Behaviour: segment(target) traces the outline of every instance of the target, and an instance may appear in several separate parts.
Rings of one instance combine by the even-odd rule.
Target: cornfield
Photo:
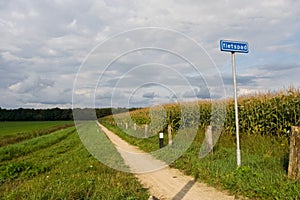
[[[102,119],[110,123],[116,123],[127,124],[127,126],[132,127],[134,123],[136,126],[143,127],[147,124],[149,125],[149,129],[154,134],[162,129],[166,129],[167,125],[170,124],[174,130],[181,128],[197,125],[197,126],[204,127],[212,123],[212,120],[221,121],[223,128],[223,133],[234,134],[235,132],[235,118],[234,103],[233,99],[228,99],[224,107],[224,111],[216,109],[214,109],[215,114],[212,114],[212,107],[217,105],[216,101],[201,101],[181,104],[177,103],[135,110],[129,113],[124,113],[106,117]],[[248,96],[239,97],[238,105],[239,115],[239,127],[241,133],[283,136],[288,136],[290,127],[296,125],[300,125],[300,119],[299,115],[300,111],[300,91],[297,89],[292,88],[276,92],[270,92],[263,94],[259,94]]]

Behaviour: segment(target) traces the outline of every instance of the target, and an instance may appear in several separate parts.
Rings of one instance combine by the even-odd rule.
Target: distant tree
[[[135,108],[130,109],[124,108],[100,108],[94,109],[88,108],[80,109],[82,108],[77,108],[73,110],[71,109],[62,109],[58,108],[42,109],[30,109],[26,108],[10,109],[4,109],[0,107],[0,121],[41,121],[64,120],[73,120],[73,115],[74,113],[84,120],[89,120],[104,117],[109,115],[123,112],[127,112],[130,110],[134,110]]]

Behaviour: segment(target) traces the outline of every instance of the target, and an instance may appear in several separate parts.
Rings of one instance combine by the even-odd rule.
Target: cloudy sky
[[[0,1],[0,107],[5,108],[44,108],[59,107],[63,108],[95,106],[99,107],[116,106],[129,107],[148,106],[161,103],[185,100],[232,97],[233,87],[230,53],[219,51],[219,40],[224,39],[247,41],[250,47],[249,54],[236,54],[238,90],[239,95],[269,90],[278,90],[291,86],[300,87],[300,59],[300,1],[292,0],[261,0],[243,1],[237,0],[225,1],[163,0],[165,1],[149,0],[142,1],[132,0],[73,1],[67,0],[42,1],[26,0]]]

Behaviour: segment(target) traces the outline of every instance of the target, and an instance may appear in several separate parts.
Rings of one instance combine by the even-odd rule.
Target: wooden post
[[[137,126],[135,122],[134,125],[134,127],[133,127],[135,131],[137,130]]]
[[[294,126],[291,127],[290,147],[289,161],[288,172],[288,177],[292,179],[296,180],[300,178],[300,127]]]
[[[172,141],[172,128],[170,124],[168,124],[168,144],[171,146],[173,142]]]
[[[213,145],[212,130],[212,126],[207,126],[205,132],[205,136],[206,150],[207,152],[211,152],[213,149]]]
[[[145,127],[145,138],[147,138],[148,130],[148,124],[146,124]]]
[[[126,122],[125,127],[126,131],[128,128],[128,123]]]

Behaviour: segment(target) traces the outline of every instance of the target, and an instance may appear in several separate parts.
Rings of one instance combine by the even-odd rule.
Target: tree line
[[[72,109],[63,109],[59,108],[41,109],[25,108],[11,109],[4,109],[0,107],[0,121],[48,121],[69,120],[73,120],[73,111]],[[134,110],[137,108],[129,108],[131,109],[123,108],[99,108],[95,109],[87,108],[77,108],[73,110],[79,113],[96,113],[97,118],[99,118],[113,114]]]

